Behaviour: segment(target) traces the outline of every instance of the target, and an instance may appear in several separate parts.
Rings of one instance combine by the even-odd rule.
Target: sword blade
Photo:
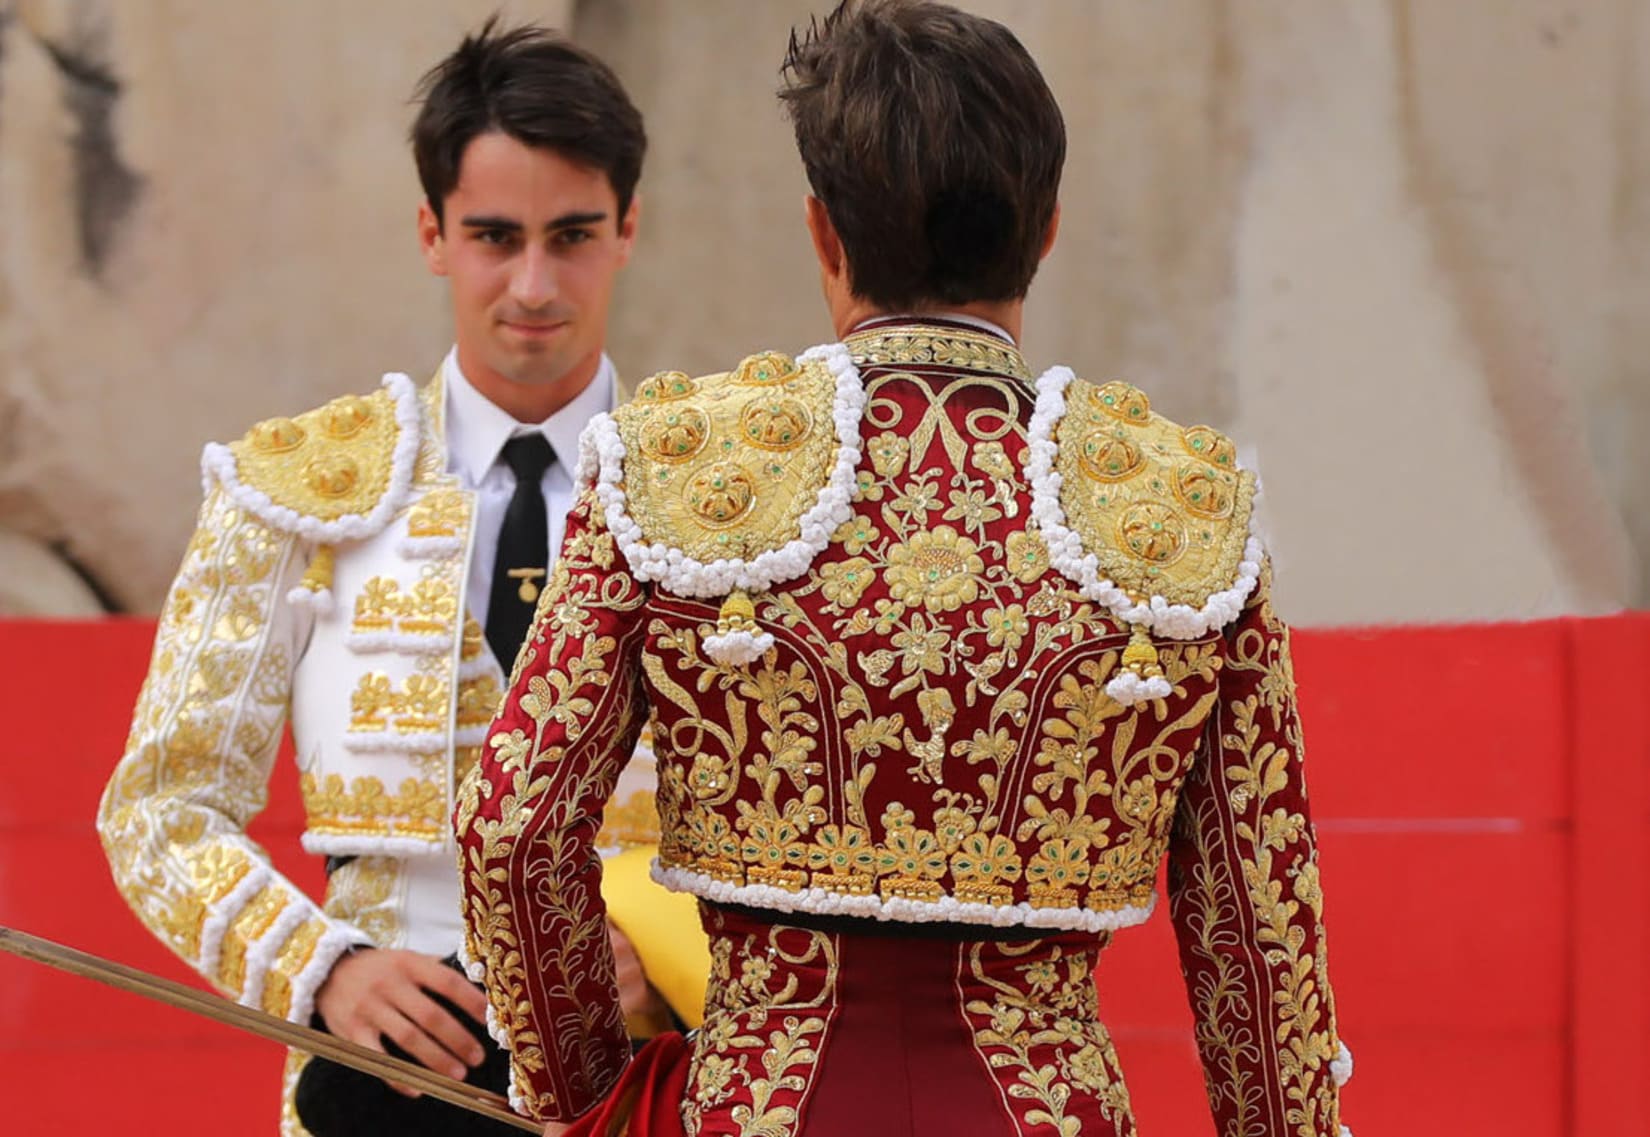
[[[504,1097],[444,1076],[421,1066],[165,978],[0,925],[0,951],[158,1001],[366,1073],[408,1086],[451,1104],[535,1134],[542,1132],[542,1125],[515,1114]]]

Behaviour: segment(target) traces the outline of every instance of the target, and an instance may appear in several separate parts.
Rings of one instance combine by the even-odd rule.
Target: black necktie
[[[556,457],[551,445],[540,433],[513,438],[503,446],[501,458],[514,474],[516,486],[505,513],[498,541],[485,633],[490,646],[506,673],[510,672],[529,629],[548,568],[548,530],[546,506],[541,484],[544,473]]]

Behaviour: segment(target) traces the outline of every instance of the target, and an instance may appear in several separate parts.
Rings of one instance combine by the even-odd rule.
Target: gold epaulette
[[[1254,473],[1239,468],[1234,443],[1208,426],[1182,427],[1152,411],[1145,394],[1122,381],[1098,385],[1074,379],[1066,389],[1065,412],[1054,431],[1057,453],[1054,467],[1060,476],[1059,502],[1070,529],[1076,532],[1085,551],[1097,559],[1098,576],[1124,592],[1133,603],[1206,612],[1208,625],[1219,626],[1231,605],[1210,601],[1252,583],[1250,528],[1256,490]],[[1154,627],[1154,631],[1177,636],[1178,629]],[[1190,614],[1182,622],[1192,632]]]
[[[802,520],[829,481],[840,449],[832,415],[837,384],[829,366],[822,360],[797,361],[776,351],[748,357],[733,371],[693,379],[681,371],[656,374],[640,383],[635,397],[613,416],[625,450],[623,484],[627,510],[648,543],[662,544],[700,562],[754,561],[798,538]]]
[[[408,498],[420,441],[420,422],[416,389],[405,375],[391,374],[372,394],[344,396],[296,417],[273,418],[257,424],[239,440],[226,446],[210,444],[202,457],[206,479],[219,481],[228,497],[272,527],[323,544],[371,536],[383,528]]]

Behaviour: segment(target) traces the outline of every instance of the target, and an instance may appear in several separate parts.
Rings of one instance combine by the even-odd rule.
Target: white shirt
[[[457,477],[463,487],[476,494],[473,550],[465,599],[470,615],[485,628],[499,536],[507,506],[515,490],[515,475],[499,458],[504,446],[511,438],[539,433],[550,443],[556,459],[546,470],[540,483],[548,512],[549,563],[553,563],[564,538],[566,517],[574,502],[573,471],[578,461],[578,437],[594,415],[614,410],[616,395],[615,370],[605,353],[594,378],[568,405],[538,424],[522,424],[475,389],[463,373],[453,349],[443,363],[445,382],[444,432],[447,449],[447,472]]]

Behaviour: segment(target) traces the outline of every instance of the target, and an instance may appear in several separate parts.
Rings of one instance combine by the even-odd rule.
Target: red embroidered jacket
[[[1255,484],[1221,434],[1164,421],[1132,386],[1087,384],[1059,367],[1034,380],[1006,341],[948,324],[881,324],[795,360],[771,353],[704,380],[669,372],[644,382],[636,400],[586,434],[582,498],[482,760],[457,807],[470,955],[485,966],[497,1028],[513,1054],[516,1104],[535,1116],[566,1119],[584,1111],[611,1085],[627,1059],[591,841],[625,755],[651,715],[659,770],[660,880],[678,890],[758,908],[894,920],[1111,932],[1149,917],[1157,865],[1170,858],[1171,905],[1215,1115],[1223,1135],[1338,1134],[1337,1086],[1351,1070],[1335,1028],[1286,627],[1272,613],[1264,555],[1250,528]]]

